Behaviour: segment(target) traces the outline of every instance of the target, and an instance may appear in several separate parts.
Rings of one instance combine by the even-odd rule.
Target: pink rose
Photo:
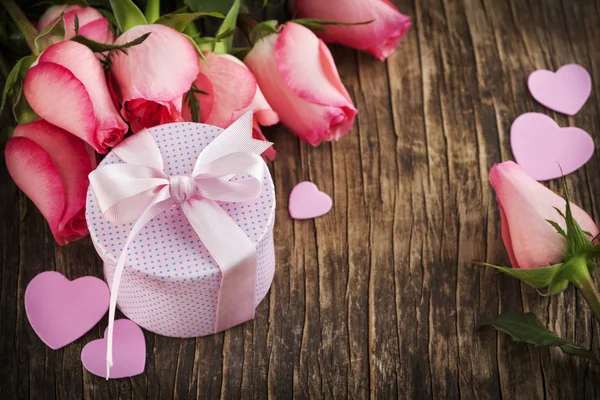
[[[6,143],[5,156],[8,171],[19,188],[33,201],[47,221],[57,243],[63,245],[79,239],[88,234],[85,216],[85,204],[87,189],[89,184],[88,175],[95,167],[95,162],[83,141],[67,132],[43,120],[37,120],[31,123],[17,126],[11,139]]]
[[[394,5],[387,0],[355,0],[351,2],[344,0],[295,0],[293,3],[298,16],[302,18],[311,18],[347,22],[356,22],[373,21],[369,24],[348,26],[338,25],[325,25],[326,32],[321,32],[317,34],[327,42],[338,43],[350,47],[365,51],[372,54],[383,61],[396,50],[399,42],[406,34],[411,26],[411,22],[409,17],[400,13]]]
[[[258,124],[267,125],[273,125],[279,121],[277,113],[273,111],[265,99],[257,85],[255,78],[248,68],[238,59],[230,55],[217,55],[211,52],[205,52],[205,62],[200,62],[200,71],[194,83],[197,88],[207,94],[200,93],[195,94],[199,107],[199,122],[226,128],[239,118],[251,108],[254,112],[254,125],[253,134],[256,139],[266,140],[263,135]],[[192,116],[188,104],[184,104],[183,116],[185,120],[192,121]],[[271,147],[262,156],[269,161],[275,157],[275,150]]]
[[[57,21],[61,13],[65,13],[64,18],[66,29],[66,40],[75,36],[75,16],[76,14],[79,22],[79,35],[84,36],[97,42],[111,44],[114,42],[114,35],[109,26],[109,21],[98,11],[92,7],[82,7],[78,5],[57,5],[49,7],[38,21],[37,27],[40,32]]]
[[[272,34],[258,41],[243,61],[253,73],[265,97],[278,114],[284,124],[301,139],[315,146],[324,141],[337,140],[351,130],[357,111],[349,95],[341,81],[331,54],[327,46],[308,29],[296,23],[289,22],[284,25],[282,32],[278,34]]]
[[[115,44],[119,45],[132,41],[146,33],[151,32],[148,38],[141,44],[128,49],[126,55],[116,51],[111,58],[112,62],[110,71],[116,93],[120,101],[122,115],[129,122],[134,132],[157,125],[184,120],[181,115],[183,98],[199,74],[199,60],[195,49],[185,36],[174,29],[163,25],[140,25],[130,29],[116,39]]]
[[[88,47],[73,41],[65,41],[51,46],[41,54],[36,64],[28,71],[24,83],[24,93],[33,110],[45,120],[79,137],[89,144],[99,153],[106,153],[108,149],[121,141],[128,128],[113,105],[106,82],[103,68],[100,62]]]
[[[490,172],[490,181],[496,192],[501,218],[501,227],[503,240],[511,261],[513,268],[533,268],[550,266],[564,261],[566,249],[566,241],[546,220],[556,221],[562,228],[566,229],[565,221],[553,207],[559,208],[564,214],[566,201],[562,198],[532,178],[518,165],[511,161],[507,161],[493,166]],[[600,231],[590,216],[577,206],[572,204],[572,214],[583,230],[596,236]]]

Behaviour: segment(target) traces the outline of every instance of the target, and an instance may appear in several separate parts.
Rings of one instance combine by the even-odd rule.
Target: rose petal
[[[112,44],[114,41],[114,35],[109,27],[109,22],[107,18],[103,18],[91,22],[87,24],[82,26],[79,30],[79,35],[83,36],[100,43]]]
[[[115,44],[119,45],[136,39],[146,33],[151,32],[150,36],[141,44],[128,49],[126,55],[117,51],[112,59],[111,73],[120,90],[123,102],[134,99],[143,99],[155,101],[172,101],[182,96],[189,91],[191,85],[199,74],[199,60],[194,48],[187,38],[177,31],[169,27],[161,25],[141,25],[129,29],[115,40]]]
[[[563,261],[566,249],[566,242],[546,220],[553,220],[565,229],[566,225],[564,220],[554,207],[564,212],[565,208],[565,200],[532,178],[519,166],[513,162],[505,162],[494,166],[490,172],[490,181],[496,192],[498,201],[502,208],[503,228],[503,239],[508,240],[505,244],[514,263],[513,267],[532,268],[549,266]],[[572,215],[584,231],[590,232],[593,236],[597,235],[600,231],[590,216],[577,206],[572,204]]]
[[[269,126],[277,124],[279,121],[279,115],[272,108],[264,96],[260,88],[257,83],[255,95],[250,107],[254,112],[254,119],[258,120],[258,123],[263,126]],[[219,56],[230,60],[247,69],[248,67],[239,59],[229,54],[223,54]]]
[[[91,144],[95,143],[96,120],[92,103],[87,91],[82,82],[76,78],[72,72],[60,65],[48,62],[42,62],[28,70],[24,83],[24,93],[33,110],[42,118],[59,127],[78,136],[85,141]]]
[[[291,22],[287,22],[279,36],[275,46],[275,58],[278,70],[286,86],[290,88],[296,95],[313,103],[324,105],[343,107],[349,105],[349,97],[345,89],[340,91],[340,84],[332,84],[332,74],[330,65],[326,62],[329,51],[325,46],[321,46],[321,41],[307,27]]]
[[[31,140],[23,137],[14,137],[6,143],[5,157],[8,171],[17,185],[32,201],[37,207],[48,222],[56,241],[61,245],[66,243],[59,235],[59,224],[65,206],[64,189],[60,176],[47,153],[37,144]]]
[[[68,69],[84,85],[92,103],[97,124],[93,142],[89,142],[100,153],[106,153],[109,147],[116,145],[127,131],[127,126],[115,108],[105,80],[105,74],[100,62],[89,48],[76,42],[66,41],[51,46],[40,56],[39,65],[48,62],[58,64]],[[57,114],[53,119],[44,118],[55,125],[60,126],[55,120],[63,116]],[[66,129],[72,133],[76,132]]]
[[[30,123],[18,125],[14,132],[14,137],[24,137],[36,143],[46,152],[61,178],[64,189],[64,196],[66,204],[58,226],[58,231],[63,232],[68,225],[78,216],[85,207],[86,195],[89,183],[88,176],[92,169],[92,164],[84,142],[75,136],[41,119]]]
[[[318,36],[328,42],[337,43],[350,47],[366,51],[383,60],[395,50],[400,40],[406,35],[411,25],[410,18],[400,13],[394,5],[387,0],[361,0],[353,1],[350,7],[345,0],[316,1],[312,0],[295,0],[294,5],[299,17],[306,18],[317,18],[327,20],[333,20],[345,22],[361,22],[373,20],[370,24],[352,26],[332,25],[326,26],[326,31],[318,33]]]
[[[282,122],[292,130],[298,137],[316,146],[324,140],[336,139],[345,134],[351,127],[357,111],[345,98],[341,93],[337,93],[347,106],[339,107],[316,104],[300,97],[287,86],[278,70],[277,65],[273,56],[278,39],[277,35],[269,35],[256,44],[244,60],[245,63],[254,74],[265,97],[270,104],[274,106]],[[319,52],[318,45],[314,49]]]
[[[206,61],[200,64],[200,72],[195,82],[196,87],[208,94],[195,94],[200,110],[200,122],[226,128],[243,114],[250,106],[255,95],[257,85],[254,76],[247,68],[233,61],[206,51],[205,55]],[[183,114],[189,118],[189,110]]]
[[[264,141],[268,141],[263,134],[258,123],[256,119],[253,119],[253,129],[252,138]],[[271,146],[261,154],[262,158],[267,162],[270,162],[274,160],[276,156],[276,152],[275,147]]]

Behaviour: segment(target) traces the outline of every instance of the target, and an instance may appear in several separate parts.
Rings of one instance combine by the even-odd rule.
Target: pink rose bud
[[[513,268],[534,268],[550,266],[564,261],[566,249],[566,240],[546,220],[553,220],[566,230],[566,223],[554,207],[565,213],[566,204],[565,200],[532,178],[518,165],[510,160],[493,166],[490,172],[489,179],[496,192],[500,212],[502,237],[511,261]],[[600,231],[590,216],[580,208],[572,204],[572,214],[582,229],[596,236]]]
[[[65,13],[64,18],[66,30],[66,40],[70,39],[75,36],[75,16],[76,14],[79,22],[79,34],[97,42],[111,44],[114,42],[114,35],[109,26],[109,20],[98,11],[92,7],[82,7],[78,5],[57,5],[49,7],[38,21],[37,27],[40,32],[56,22],[62,13]]]
[[[258,41],[244,60],[249,69],[253,72],[265,98],[278,114],[281,120],[298,138],[315,146],[324,141],[337,140],[348,132],[352,127],[357,111],[347,91],[342,83],[330,52],[326,45],[307,28],[291,21],[284,25],[281,33],[270,35]]]
[[[106,82],[103,68],[100,61],[88,47],[73,41],[65,41],[51,46],[40,55],[36,64],[28,71],[24,83],[24,93],[33,110],[45,120],[79,137],[89,144],[99,153],[107,153],[108,149],[121,141],[128,128],[113,104]]]
[[[370,24],[345,26],[341,25],[328,25],[324,26],[325,31],[317,34],[327,42],[336,43],[368,52],[383,61],[396,50],[399,42],[406,34],[412,25],[409,17],[400,13],[394,5],[387,0],[355,0],[350,3],[346,0],[295,0],[293,4],[299,18],[314,18],[318,19],[353,23],[371,21]]]
[[[255,139],[266,140],[261,131],[259,125],[273,125],[279,121],[277,113],[273,111],[258,88],[256,80],[254,76],[243,62],[230,55],[217,55],[211,52],[204,52],[205,61],[200,63],[200,71],[194,83],[197,89],[203,92],[195,94],[198,105],[199,122],[217,126],[223,128],[227,128],[250,109],[254,111],[253,135]],[[275,156],[275,150],[271,147],[264,152],[263,157],[270,162]],[[183,110],[184,119],[192,122],[192,115],[188,104],[186,103]]]
[[[14,136],[6,143],[5,156],[8,171],[17,185],[35,204],[47,221],[57,243],[63,245],[89,234],[85,218],[85,204],[87,189],[89,184],[88,175],[95,167],[95,163],[84,142],[75,136],[41,119],[28,124],[18,125],[14,132]]]
[[[127,49],[127,55],[116,51],[111,57],[112,63],[110,69],[115,91],[121,104],[121,114],[129,122],[134,132],[165,123],[184,121],[181,114],[184,95],[189,91],[199,72],[199,59],[195,49],[185,36],[174,29],[163,25],[140,25],[130,29],[116,39],[115,44],[120,45],[134,40],[146,33],[152,32],[142,44]]]

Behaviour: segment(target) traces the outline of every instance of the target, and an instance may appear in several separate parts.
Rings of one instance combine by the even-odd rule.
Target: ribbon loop
[[[175,205],[180,205],[184,214],[208,251],[217,263],[222,273],[215,332],[223,330],[253,318],[256,271],[256,248],[254,243],[227,213],[215,201],[244,202],[252,200],[260,195],[264,178],[265,166],[260,154],[273,144],[252,139],[252,112],[250,111],[224,131],[198,155],[192,175],[167,176],[163,170],[163,159],[157,144],[152,135],[146,130],[137,133],[117,146],[113,151],[125,163],[101,166],[90,174],[90,183],[100,208],[106,219],[115,222],[135,222],[118,259],[112,282],[107,339],[107,380],[112,366],[112,340],[117,299],[120,282],[127,258],[128,249],[134,238],[153,217]]]

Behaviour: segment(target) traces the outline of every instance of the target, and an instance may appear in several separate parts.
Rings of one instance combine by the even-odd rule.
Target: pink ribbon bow
[[[192,174],[188,176],[168,176],[164,171],[162,155],[152,135],[146,130],[135,133],[112,150],[125,163],[101,166],[89,175],[90,183],[101,210],[107,220],[120,223],[135,222],[118,259],[111,287],[108,330],[107,335],[107,380],[113,365],[112,342],[117,299],[119,287],[130,244],[142,228],[157,215],[174,206],[180,206],[198,236],[217,263],[222,273],[222,278],[218,301],[215,332],[224,330],[253,318],[256,271],[256,248],[254,243],[226,212],[215,202],[246,202],[258,197],[262,190],[265,166],[260,154],[270,147],[273,143],[252,139],[252,112],[247,112],[208,145],[197,158]]]

